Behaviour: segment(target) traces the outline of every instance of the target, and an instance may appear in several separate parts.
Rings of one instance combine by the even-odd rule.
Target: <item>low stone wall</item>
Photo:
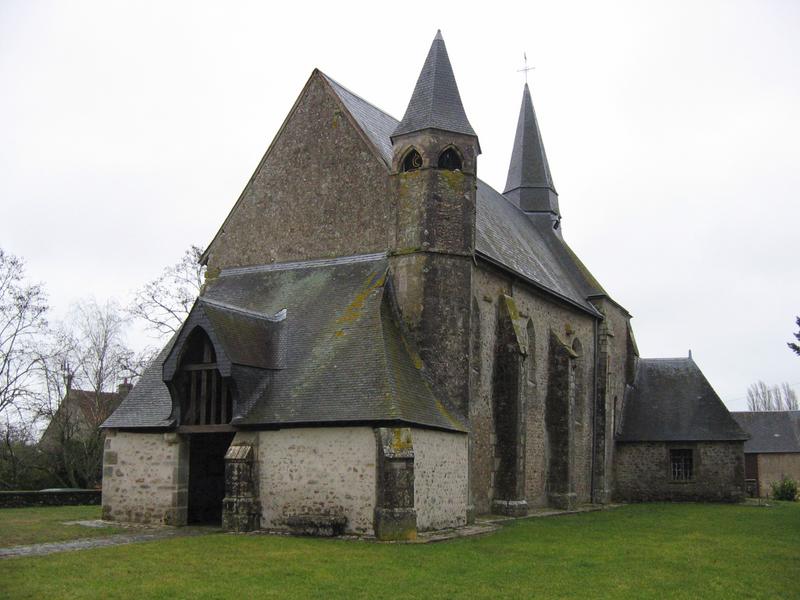
[[[639,502],[644,501],[705,501],[736,502],[744,500],[744,463],[743,442],[714,442],[668,443],[663,442],[617,443],[615,459],[615,499],[619,501]],[[671,481],[670,449],[693,449],[694,475],[691,481]]]
[[[66,490],[64,491],[0,491],[0,508],[12,508],[42,506],[91,505],[99,505],[101,501],[101,490]]]

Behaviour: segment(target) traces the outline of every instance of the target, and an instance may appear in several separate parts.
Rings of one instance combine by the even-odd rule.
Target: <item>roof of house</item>
[[[552,221],[547,215],[527,214],[481,179],[477,181],[476,208],[476,251],[493,262],[519,275],[533,284],[598,317],[598,311],[588,302],[587,296],[607,294],[554,228]],[[326,75],[323,76],[387,165],[391,167],[393,154],[391,135],[398,125],[398,121]]]
[[[57,423],[64,424],[63,417],[65,417],[64,411],[70,411],[66,413],[73,424],[81,424],[93,428],[98,427],[119,405],[125,394],[117,392],[96,392],[89,390],[71,389],[59,406],[57,412],[48,424],[42,435],[42,440],[46,440],[57,431]]]
[[[746,440],[748,436],[736,422],[693,360],[689,358],[667,358],[663,359],[640,359],[633,385],[629,387],[625,395],[621,431],[617,437],[619,441],[638,442],[661,441],[701,441]]]
[[[750,436],[744,447],[745,453],[800,453],[800,411],[771,411],[767,412],[731,412],[732,416]]]
[[[220,350],[228,356],[239,355],[238,374],[247,384],[239,386],[238,409],[232,423],[240,426],[371,422],[400,422],[458,431],[466,431],[466,425],[443,399],[435,397],[424,373],[424,367],[399,330],[386,289],[388,261],[383,254],[229,269],[208,282],[203,298],[193,311],[206,311],[209,304],[248,316],[261,315],[271,320],[283,313],[281,335],[288,336],[285,342],[291,349],[279,363],[268,364],[272,358],[250,353],[246,335],[237,335],[238,325],[226,318],[208,324],[210,338],[219,340]],[[128,428],[173,426],[172,404],[165,380],[173,345],[179,344],[184,330],[171,341],[117,411],[103,426]],[[271,333],[265,330],[263,343],[267,346]],[[192,315],[184,328],[191,328]]]

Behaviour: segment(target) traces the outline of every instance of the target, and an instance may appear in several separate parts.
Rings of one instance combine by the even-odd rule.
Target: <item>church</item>
[[[691,358],[640,359],[627,310],[613,299],[566,244],[556,190],[529,90],[525,84],[507,179],[502,193],[478,178],[480,139],[467,117],[441,32],[436,33],[403,118],[398,121],[316,69],[204,255],[206,284],[185,322],[104,426],[103,516],[107,520],[175,525],[216,521],[229,531],[272,530],[322,535],[353,534],[388,540],[412,539],[421,531],[461,527],[486,512],[520,517],[545,506],[568,510],[582,504],[653,500],[739,501],[744,495],[744,434]]]

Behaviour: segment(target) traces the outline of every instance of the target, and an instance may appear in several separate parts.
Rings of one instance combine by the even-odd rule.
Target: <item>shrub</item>
[[[784,475],[779,481],[771,482],[772,494],[773,499],[778,500],[794,501],[797,497],[798,486],[797,482]]]

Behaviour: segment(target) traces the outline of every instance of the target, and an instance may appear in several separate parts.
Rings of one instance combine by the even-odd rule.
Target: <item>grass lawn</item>
[[[102,537],[121,532],[121,529],[107,528],[98,529],[75,525],[62,525],[68,521],[101,519],[101,506],[58,506],[56,507],[43,507],[0,509],[0,547],[69,540],[81,538]]]
[[[0,597],[11,598],[490,598],[796,598],[800,593],[800,503],[767,507],[687,504],[632,505],[609,511],[513,522],[494,535],[425,545],[407,545],[255,535],[218,534],[31,558],[0,560]]]

